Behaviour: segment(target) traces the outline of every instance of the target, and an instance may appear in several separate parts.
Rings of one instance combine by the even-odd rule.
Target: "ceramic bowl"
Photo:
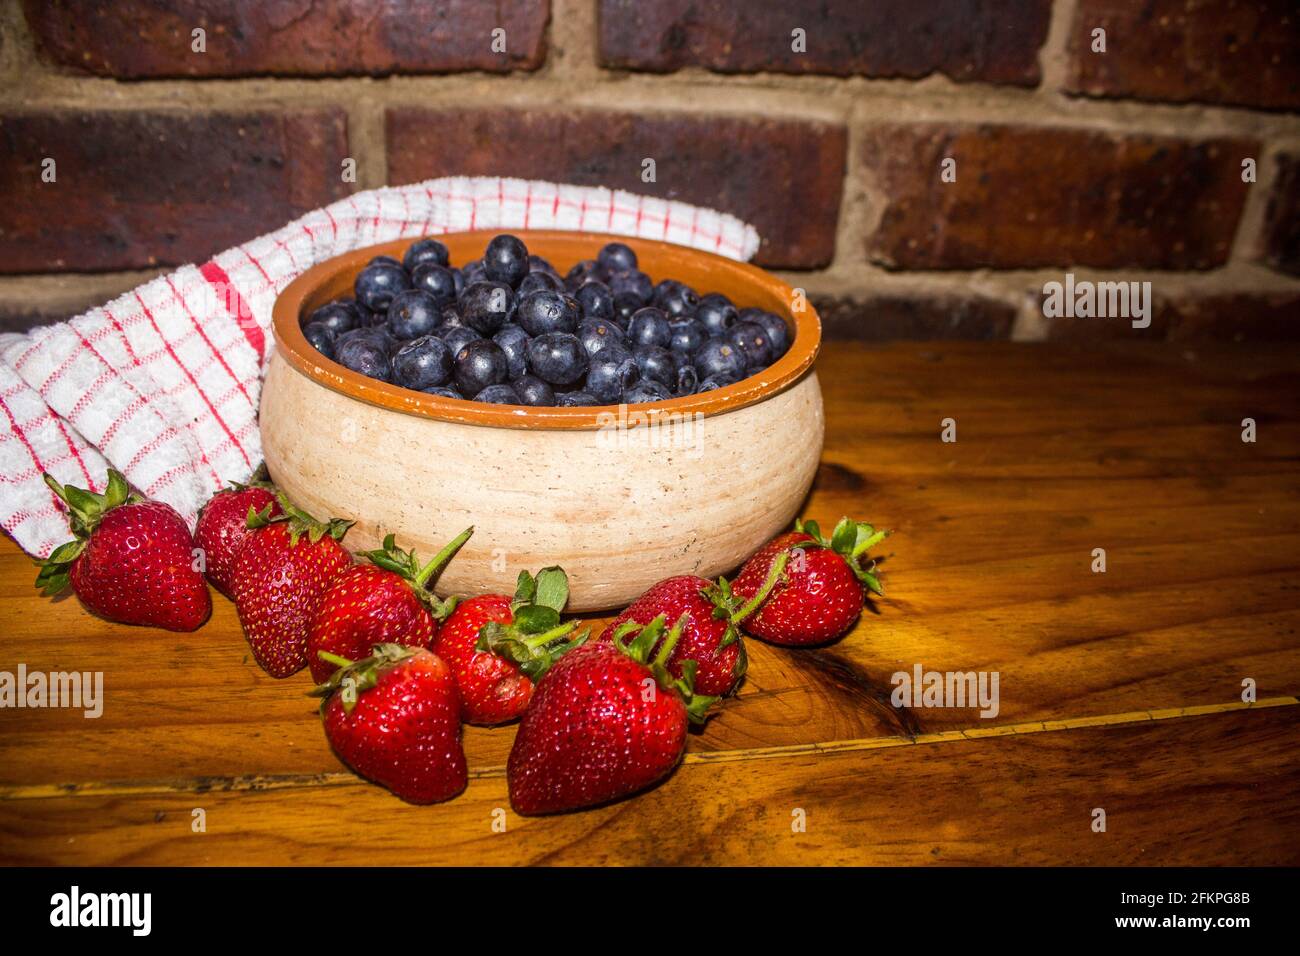
[[[615,237],[631,246],[652,279],[677,278],[701,292],[722,291],[741,307],[757,306],[782,316],[794,330],[791,350],[759,376],[707,393],[650,404],[596,408],[537,408],[486,404],[436,397],[361,376],[319,355],[302,336],[300,318],[327,301],[350,295],[355,275],[375,255],[401,257],[410,239],[355,250],[309,269],[286,288],[273,306],[275,348],[262,391],[259,423],[270,475],[295,502],[317,516],[356,519],[345,542],[354,550],[374,548],[388,532],[426,559],[468,525],[476,532],[438,582],[439,594],[513,593],[518,571],[559,563],[569,574],[571,611],[621,608],[662,578],[688,573],[711,577],[731,570],[792,521],[806,496],[819,462],[824,430],[822,399],[813,364],[820,342],[820,322],[812,307],[792,313],[792,288],[760,268],[692,249],[655,241],[574,232],[517,230],[530,251],[546,258],[562,273]],[[458,265],[480,256],[495,230],[439,235]]]

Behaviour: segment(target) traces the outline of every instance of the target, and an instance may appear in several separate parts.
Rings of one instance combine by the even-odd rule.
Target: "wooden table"
[[[741,694],[692,741],[685,762],[666,783],[644,796],[586,813],[527,820],[509,811],[503,769],[514,730],[467,730],[471,780],[466,794],[440,807],[412,808],[347,773],[327,749],[303,675],[269,680],[250,660],[231,606],[218,598],[212,622],[187,636],[111,625],[85,614],[74,600],[42,601],[31,587],[33,568],[8,539],[0,543],[0,669],[104,671],[106,704],[99,720],[66,710],[0,710],[0,860],[25,863],[499,863],[918,864],[923,863],[1222,864],[1300,863],[1300,357],[1295,349],[1257,353],[1121,348],[1087,352],[1043,345],[911,343],[877,347],[831,344],[820,362],[828,418],[824,458],[806,514],[828,523],[845,512],[896,529],[885,565],[888,594],[845,640],[821,650],[793,651],[750,642],[752,665]],[[891,675],[920,663],[926,670],[998,672],[1001,712],[983,720],[975,709],[893,708]],[[956,419],[957,442],[939,440],[943,418]],[[1257,421],[1257,442],[1240,439],[1245,417]],[[1106,573],[1093,573],[1095,548],[1106,549]],[[1243,680],[1254,681],[1256,702],[1242,702]],[[1105,810],[1106,831],[1094,831],[1095,809]],[[193,832],[198,808],[207,830]]]

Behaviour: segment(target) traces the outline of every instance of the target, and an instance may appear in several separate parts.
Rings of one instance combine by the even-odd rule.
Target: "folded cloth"
[[[200,266],[184,266],[66,322],[0,337],[0,525],[28,554],[43,557],[70,537],[61,505],[41,479],[44,471],[64,482],[102,492],[110,463],[146,496],[168,502],[192,524],[201,505],[223,486],[247,478],[262,460],[257,415],[261,378],[271,351],[271,309],[280,290],[310,266],[355,248],[396,239],[475,229],[568,229],[659,239],[747,261],[756,252],[760,238],[749,224],[713,210],[607,189],[498,178],[443,178],[401,187],[365,191],[310,213],[276,231],[222,253]]]

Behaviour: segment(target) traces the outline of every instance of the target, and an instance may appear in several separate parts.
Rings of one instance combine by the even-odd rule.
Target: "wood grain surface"
[[[503,769],[514,730],[467,729],[470,790],[452,803],[417,810],[354,778],[329,753],[302,675],[280,682],[265,677],[250,660],[231,606],[218,597],[210,624],[188,636],[109,624],[87,615],[72,598],[43,602],[32,588],[33,566],[8,539],[0,541],[0,669],[104,671],[106,704],[99,720],[68,710],[0,709],[0,861],[35,863],[783,863],[1300,863],[1300,354],[1285,351],[1192,353],[1118,346],[1101,351],[1038,344],[830,344],[817,363],[826,398],[826,450],[805,514],[828,523],[845,513],[896,529],[883,564],[887,592],[840,643],[801,652],[750,642],[751,670],[738,698],[690,740],[688,759],[666,784],[641,797],[579,815],[527,820],[508,810]],[[1000,712],[891,706],[891,675],[920,663],[925,669],[998,672]],[[392,829],[340,844],[337,826],[388,813]],[[957,442],[940,442],[941,419],[956,419]],[[1258,441],[1240,441],[1244,417],[1256,419]],[[190,832],[194,808],[207,812],[207,833]],[[1092,549],[1106,549],[1107,572],[1092,573]],[[1106,833],[1091,830],[1094,808],[1107,811]],[[1242,703],[1243,680],[1254,682],[1257,703]],[[762,495],[740,477],[728,493]],[[794,833],[791,814],[802,809],[808,829]]]

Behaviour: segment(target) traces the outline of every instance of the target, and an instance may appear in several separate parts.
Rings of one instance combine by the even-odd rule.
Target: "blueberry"
[[[607,272],[624,271],[637,269],[638,261],[635,252],[625,244],[618,242],[610,242],[603,247],[598,254],[597,263]]]
[[[559,407],[576,407],[595,406],[599,404],[598,400],[592,395],[585,391],[574,391],[556,395],[556,405]]]
[[[438,240],[431,238],[424,238],[412,243],[407,249],[403,257],[402,264],[408,271],[413,272],[421,265],[434,264],[443,267],[449,266],[450,259],[447,247]]]
[[[674,393],[678,396],[692,395],[696,392],[699,382],[698,372],[693,365],[684,365],[677,369],[676,383]]]
[[[704,343],[706,336],[703,332],[701,326],[693,319],[687,318],[670,321],[670,328],[671,336],[669,346],[673,351],[689,355],[693,354]]]
[[[643,307],[643,302],[635,296],[624,293],[618,293],[613,297],[614,314],[613,319],[625,332],[633,314]]]
[[[550,262],[541,256],[530,254],[528,258],[529,262],[529,269],[530,273],[537,272],[541,272],[549,275],[556,279],[562,281],[558,272]]]
[[[361,325],[361,316],[357,306],[350,300],[336,300],[321,306],[311,313],[306,324],[317,324],[328,328],[336,335]]]
[[[587,374],[585,389],[604,404],[615,404],[620,401],[625,390],[639,381],[641,377],[641,372],[634,358],[621,350],[607,349],[597,355],[591,360]]]
[[[658,346],[642,346],[637,348],[633,354],[634,359],[641,373],[641,378],[656,381],[666,386],[672,386],[676,383],[677,369],[670,351]]]
[[[654,294],[654,285],[648,275],[638,270],[635,269],[611,274],[607,283],[615,296],[622,295],[630,295],[636,297],[641,305],[649,304]]]
[[[532,271],[521,280],[517,290],[518,296],[522,297],[527,294],[536,291],[542,291],[563,292],[565,287],[560,279],[550,273],[543,271]]]
[[[455,352],[454,367],[455,384],[462,393],[477,396],[479,392],[491,385],[504,383],[508,375],[508,364],[504,351],[496,343],[486,339],[474,339]]]
[[[368,266],[377,265],[401,266],[402,264],[394,257],[387,255],[378,255],[371,258],[367,264]]]
[[[790,346],[790,328],[780,317],[768,311],[757,309],[746,309],[741,311],[741,320],[754,322],[762,326],[767,333],[769,344],[771,348],[771,360],[775,361],[787,352]]]
[[[667,347],[671,341],[671,329],[667,318],[662,311],[654,307],[645,307],[634,313],[629,322],[627,333],[628,340],[634,346],[652,346]]]
[[[356,298],[363,306],[375,312],[385,313],[394,294],[411,288],[409,277],[400,264],[395,262],[389,263],[381,262],[369,265],[362,269],[356,278],[354,287]]]
[[[525,244],[515,236],[508,234],[496,235],[488,244],[483,259],[486,278],[515,287],[529,273],[529,255]]]
[[[304,336],[311,345],[326,358],[334,359],[334,349],[336,334],[327,324],[317,321],[310,322],[302,328]]]
[[[451,354],[443,340],[431,335],[424,336],[412,339],[399,348],[392,358],[393,375],[396,383],[411,389],[420,390],[442,385],[449,379],[452,365]]]
[[[393,296],[388,311],[388,329],[398,339],[411,339],[432,334],[442,324],[442,310],[435,298],[422,290],[407,290]]]
[[[443,339],[451,355],[456,356],[467,345],[482,338],[477,332],[466,327],[457,327],[444,332],[440,331],[439,337]]]
[[[730,342],[742,355],[749,370],[756,371],[769,365],[773,358],[770,344],[765,328],[756,322],[740,322],[731,328],[726,336],[726,341]]]
[[[378,327],[387,328],[387,307],[378,311],[373,311],[357,303],[353,303],[359,317],[357,328],[369,328]]]
[[[487,386],[474,395],[474,401],[496,404],[505,404],[514,405],[523,404],[516,390],[509,384],[502,383]]]
[[[530,337],[520,326],[513,324],[506,324],[493,336],[493,340],[502,348],[507,358],[510,379],[518,379],[527,372],[526,347]]]
[[[459,306],[454,303],[444,304],[441,310],[441,321],[436,333],[440,335],[454,328],[468,328],[462,317]]]
[[[556,394],[550,385],[536,376],[525,374],[515,379],[511,384],[519,398],[519,404],[530,406],[553,406],[556,402]]]
[[[452,267],[451,269],[453,277],[456,297],[459,297],[465,287],[466,283],[464,272],[460,268]]]
[[[626,346],[627,342],[624,334],[620,328],[611,321],[602,321],[594,319],[585,319],[578,325],[577,334],[588,356],[592,357],[610,345]]]
[[[336,343],[336,360],[350,370],[381,381],[388,381],[392,372],[387,348],[376,336],[364,335],[351,338]]]
[[[705,379],[713,379],[730,384],[746,376],[746,361],[739,351],[730,343],[723,339],[709,339],[694,356],[694,364],[700,376]]]
[[[565,286],[572,291],[578,289],[586,282],[594,279],[603,281],[605,277],[604,271],[595,260],[582,260],[575,264],[565,276]]]
[[[368,327],[351,330],[336,337],[335,344],[336,361],[348,342],[363,342],[383,351],[386,355],[390,355],[397,340],[393,338],[385,326]]]
[[[444,303],[455,300],[457,293],[454,275],[450,269],[437,263],[429,262],[417,266],[411,276],[413,288],[426,292],[439,302]]]
[[[699,382],[695,390],[695,394],[698,394],[718,389],[724,387],[729,383],[720,381],[715,378],[707,378]]]
[[[623,397],[623,403],[632,404],[663,401],[672,397],[671,393],[667,387],[656,381],[651,381],[643,379],[625,391]]]
[[[581,308],[573,298],[559,292],[537,291],[524,296],[518,303],[515,320],[529,335],[536,336],[551,332],[575,332]]]
[[[722,335],[740,320],[735,306],[724,296],[718,293],[710,293],[700,299],[696,310],[695,317],[707,335],[717,337]]]
[[[587,371],[588,359],[581,343],[575,335],[565,332],[548,332],[532,339],[527,346],[528,366],[534,374],[553,385],[569,385],[578,381]]]
[[[655,287],[652,303],[670,317],[694,315],[699,303],[699,296],[693,289],[676,280],[667,279],[662,281]]]
[[[473,283],[485,280],[487,277],[485,273],[484,265],[481,260],[475,260],[462,267],[463,286],[467,287]]]
[[[613,296],[608,286],[597,280],[590,280],[580,287],[574,295],[580,306],[584,317],[598,319],[611,319],[614,314]]]
[[[460,392],[453,388],[445,386],[437,386],[421,390],[428,394],[446,398],[459,399],[463,398]]]
[[[498,281],[478,281],[467,286],[459,299],[459,310],[466,325],[485,335],[492,335],[511,319],[515,310],[515,296],[509,285]]]
[[[349,341],[356,340],[362,340],[377,343],[386,348],[391,339],[386,324],[379,326],[370,326],[353,329],[336,336],[336,348]]]

